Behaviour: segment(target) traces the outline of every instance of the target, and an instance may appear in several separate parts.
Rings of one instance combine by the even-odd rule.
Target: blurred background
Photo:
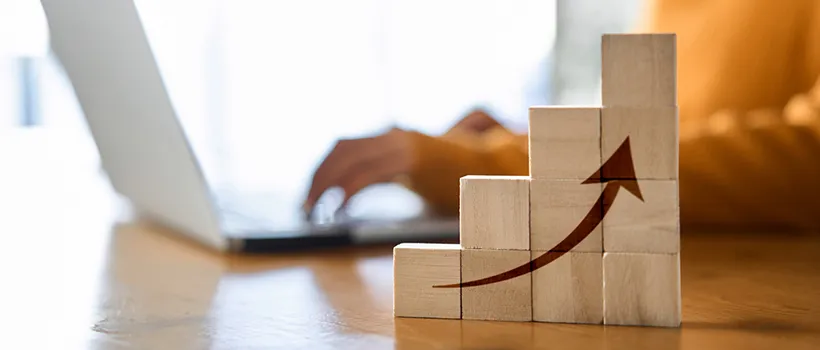
[[[395,125],[435,134],[444,131],[475,106],[486,108],[514,130],[526,130],[527,107],[542,104],[591,104],[599,99],[600,33],[628,31],[641,9],[639,0],[613,2],[600,0],[547,1],[453,0],[449,1],[351,0],[342,2],[327,0],[279,1],[249,0],[135,0],[174,105],[211,184],[251,191],[306,191],[292,185],[303,184],[337,137],[355,137],[375,133]],[[78,167],[97,168],[97,152],[70,84],[48,47],[47,25],[38,0],[3,0],[0,4],[0,138],[30,139],[26,147],[52,147],[70,155]],[[7,156],[24,157],[35,149],[0,150]]]
[[[301,200],[313,171],[338,138],[362,137],[396,125],[430,134],[440,134],[475,107],[485,108],[514,131],[526,131],[528,106],[600,104],[600,34],[631,31],[643,10],[644,0],[342,0],[134,0],[176,111],[211,186],[247,192],[276,193]],[[184,299],[171,313],[185,309],[242,299],[234,314],[215,307],[222,317],[207,321],[228,324],[228,338],[249,314],[248,292],[267,293],[278,280],[267,274],[222,278],[222,262],[180,252],[182,267],[155,283],[151,270],[165,268],[175,258],[163,240],[140,244],[129,234],[110,240],[110,219],[119,215],[100,169],[99,156],[72,87],[50,48],[47,24],[39,0],[0,0],[0,233],[6,245],[0,275],[13,285],[0,300],[0,310],[26,328],[25,339],[41,339],[45,323],[59,324],[61,330],[87,332],[92,324],[121,319],[135,325],[156,315],[141,315],[140,301],[166,311],[164,283],[172,286],[171,300]],[[797,104],[790,111],[814,115],[812,130],[773,129],[772,134],[742,132],[683,146],[690,164],[682,170],[682,217],[757,225],[786,222],[817,230],[820,186],[817,110]],[[746,76],[763,96],[776,95],[765,79],[780,76],[775,44],[807,39],[801,34],[793,39],[790,23],[806,24],[785,15],[803,14],[799,7],[760,1],[748,2],[695,2],[664,12],[666,21],[707,38],[690,47],[690,69],[711,81],[712,73],[723,72],[724,86]],[[810,280],[799,277],[813,263],[799,253],[785,266],[787,273],[762,265],[766,257],[785,250],[787,240],[770,245],[758,256],[731,236],[701,246],[709,258],[695,273],[708,287],[697,300],[711,300],[723,282],[740,282],[737,294],[725,294],[717,301],[749,299],[749,291],[770,295],[772,289],[743,288],[778,274],[801,282],[781,285],[809,289]],[[766,107],[746,120],[768,120],[783,107],[733,85],[712,102],[738,99],[738,115]],[[708,48],[723,44],[732,36],[756,38],[757,47],[727,46],[723,60],[714,60]],[[754,299],[737,310],[774,310],[767,299]],[[793,296],[784,293],[782,319],[797,314]],[[717,36],[698,27],[720,28],[721,23],[732,29]],[[311,280],[312,269],[292,269],[289,273]],[[747,269],[752,278],[738,278],[732,269]],[[710,264],[726,263],[718,279]],[[376,260],[365,260],[362,269],[383,266]],[[202,300],[186,298],[205,285]],[[700,81],[690,79],[689,92],[700,90]],[[721,132],[733,124],[708,124]],[[201,284],[189,283],[192,275],[202,277]],[[698,94],[690,94],[690,103],[701,102]],[[191,323],[191,333],[201,336],[201,330]],[[108,292],[115,296],[111,300],[98,297]],[[820,81],[814,96],[820,102]],[[249,269],[279,269],[266,265]],[[261,328],[246,327],[252,334]]]

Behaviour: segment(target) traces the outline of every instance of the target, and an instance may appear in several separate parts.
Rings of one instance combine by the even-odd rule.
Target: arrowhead
[[[603,165],[594,173],[581,184],[602,183],[612,181],[616,181],[622,187],[643,201],[642,193],[638,184],[633,161],[629,137],[627,137],[624,141]]]

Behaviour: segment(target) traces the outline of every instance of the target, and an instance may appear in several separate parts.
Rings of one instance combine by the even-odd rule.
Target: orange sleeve
[[[820,2],[807,0],[781,2],[765,0],[693,3],[685,0],[648,0],[648,16],[644,29],[651,32],[675,32],[678,36],[678,99],[681,123],[680,176],[681,221],[694,224],[764,225],[820,227],[815,217],[820,207],[820,186],[816,180],[820,175],[820,88]],[[412,141],[417,152],[415,164],[404,183],[424,198],[435,212],[451,216],[458,213],[459,177],[470,174],[501,175],[528,175],[527,137],[499,127],[480,135],[454,133],[436,137],[413,132]],[[721,120],[734,120],[732,127],[721,126]],[[693,135],[684,137],[693,128]]]
[[[820,203],[816,194],[820,189],[815,180],[820,174],[820,122],[820,98],[815,97],[820,88],[820,3],[809,0],[778,2],[758,0],[696,4],[683,0],[654,0],[649,31],[678,32],[678,86],[681,125],[680,174],[681,221],[684,225],[816,228],[820,226],[816,216]]]
[[[453,133],[442,136],[430,136],[416,132],[410,133],[413,146],[416,151],[416,155],[413,168],[401,182],[422,197],[435,214],[447,216],[454,216],[458,214],[459,202],[459,178],[466,175],[528,175],[527,135],[516,135],[501,127],[497,127],[480,135]]]

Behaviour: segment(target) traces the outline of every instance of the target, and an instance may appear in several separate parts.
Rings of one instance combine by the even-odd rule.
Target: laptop
[[[50,30],[51,47],[69,78],[100,154],[101,163],[115,191],[127,199],[139,216],[218,251],[243,252],[269,252],[362,244],[438,241],[458,239],[458,219],[430,219],[418,212],[419,199],[398,185],[375,186],[356,200],[376,209],[358,216],[337,215],[334,210],[319,210],[309,219],[300,209],[304,194],[239,192],[213,186],[208,181],[172,105],[133,0],[41,0]]]

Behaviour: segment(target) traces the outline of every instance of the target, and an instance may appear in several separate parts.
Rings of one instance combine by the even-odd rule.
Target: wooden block
[[[681,325],[680,263],[679,254],[645,254],[623,253],[604,253],[603,261],[604,279],[604,323],[608,325],[628,325],[676,327]]]
[[[471,176],[462,177],[460,181],[460,243],[463,248],[470,249],[530,250],[529,219],[529,178],[521,176]]]
[[[621,146],[628,137],[635,171],[635,177],[639,179],[678,179],[679,140],[678,127],[678,107],[604,107],[602,111],[602,154],[605,163]],[[627,174],[622,167],[628,167],[627,162],[608,163],[613,166],[604,168],[602,176],[606,179],[617,179]]]
[[[499,282],[478,286],[462,288],[462,318],[477,320],[518,321],[532,321],[532,293],[531,274],[529,273],[511,279]],[[503,250],[482,250],[464,249],[462,253],[462,283],[496,275],[528,263],[530,259],[531,251]]]
[[[605,252],[654,253],[676,253],[680,251],[680,226],[678,192],[678,182],[671,180],[641,180],[637,182],[642,194],[643,201],[622,188],[612,197],[610,192],[605,194],[604,205],[612,205],[603,220],[603,243]]]
[[[530,206],[531,228],[531,249],[546,251],[553,249],[577,228],[590,234],[570,251],[603,252],[601,223],[602,203],[598,200],[602,193],[602,183],[582,184],[580,180],[563,181],[559,180],[543,180],[533,179],[530,183],[530,190],[531,202]],[[557,249],[562,252],[568,249]]]
[[[535,321],[547,322],[603,324],[603,280],[602,253],[568,252],[545,266],[532,272],[533,296],[533,317]],[[532,260],[544,254],[560,254],[546,251],[532,251]]]
[[[529,115],[530,174],[532,178],[541,179],[578,179],[582,180],[590,177],[599,178],[598,170],[601,164],[600,131],[601,126],[600,108],[594,107],[530,107]]]
[[[394,247],[394,316],[402,317],[444,318],[457,319],[461,317],[461,297],[459,288],[433,288],[434,285],[460,283],[461,267],[461,247],[457,244],[437,244],[403,243]]]
[[[602,37],[602,101],[604,106],[677,106],[676,65],[676,34],[609,34]]]

